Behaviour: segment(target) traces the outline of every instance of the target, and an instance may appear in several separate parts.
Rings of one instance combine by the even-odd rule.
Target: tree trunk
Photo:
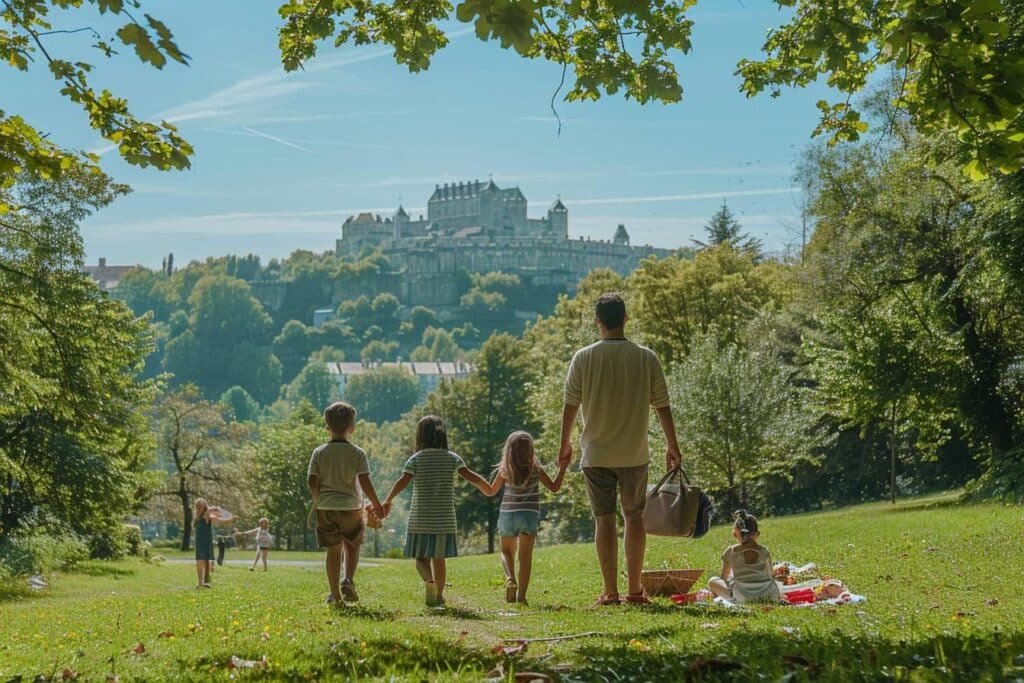
[[[184,524],[182,530],[182,539],[180,549],[186,551],[190,549],[192,528],[192,509],[189,498],[189,493],[182,479],[177,493],[182,505]]]
[[[891,410],[889,435],[890,443],[890,481],[891,501],[892,505],[896,503],[896,479],[897,447],[897,405],[894,403]]]

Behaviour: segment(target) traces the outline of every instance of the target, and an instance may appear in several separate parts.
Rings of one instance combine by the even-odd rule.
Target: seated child
[[[720,576],[713,577],[707,586],[717,596],[737,603],[754,602],[780,602],[783,598],[774,577],[772,560],[768,549],[758,544],[759,531],[757,519],[744,510],[737,512],[732,535],[740,542],[729,547],[723,552],[722,559],[723,563]]]

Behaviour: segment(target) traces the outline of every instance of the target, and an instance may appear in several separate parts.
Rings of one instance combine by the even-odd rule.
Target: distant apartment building
[[[419,382],[421,399],[432,391],[445,379],[458,380],[466,378],[474,370],[472,365],[460,361],[450,362],[434,361],[424,362],[400,361],[398,362],[327,362],[326,367],[338,386],[339,394],[344,399],[348,382],[351,377],[361,375],[376,369],[391,367],[398,367],[412,374]]]

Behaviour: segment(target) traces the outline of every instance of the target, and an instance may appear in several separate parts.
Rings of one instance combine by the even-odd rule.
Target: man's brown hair
[[[357,411],[353,406],[347,403],[339,401],[331,404],[324,410],[324,416],[326,424],[335,435],[342,436],[355,422]]]
[[[595,304],[595,315],[606,330],[613,330],[623,327],[626,315],[626,308],[622,295],[614,291],[600,295]]]

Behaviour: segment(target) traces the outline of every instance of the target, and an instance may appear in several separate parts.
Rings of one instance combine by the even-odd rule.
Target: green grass
[[[265,670],[234,672],[244,678],[323,679],[379,678],[480,680],[499,663],[506,672],[532,670],[571,680],[777,680],[789,674],[789,680],[1008,680],[1024,678],[1024,572],[1018,536],[1024,525],[1024,508],[993,505],[958,505],[948,496],[890,505],[876,504],[830,512],[763,520],[762,540],[779,560],[812,561],[870,599],[866,604],[832,609],[773,608],[745,613],[663,604],[653,607],[592,608],[600,583],[591,546],[544,547],[537,552],[530,608],[511,609],[502,602],[502,579],[496,556],[479,556],[454,559],[449,565],[451,610],[436,613],[421,606],[421,587],[410,561],[382,560],[357,575],[362,600],[357,607],[334,610],[321,604],[326,589],[320,568],[272,566],[268,574],[227,566],[215,571],[213,590],[194,590],[194,568],[184,564],[145,565],[138,561],[87,565],[86,571],[58,578],[44,595],[0,605],[0,679],[58,676],[68,667],[91,681],[115,673],[122,679],[227,680],[229,657],[269,660]],[[696,566],[717,572],[718,557],[729,540],[728,528],[717,527],[701,541],[651,539],[647,566]],[[533,643],[525,653],[506,662],[489,649],[504,639],[549,637],[597,630],[603,635],[553,643]],[[142,654],[130,653],[139,642],[146,648]]]

